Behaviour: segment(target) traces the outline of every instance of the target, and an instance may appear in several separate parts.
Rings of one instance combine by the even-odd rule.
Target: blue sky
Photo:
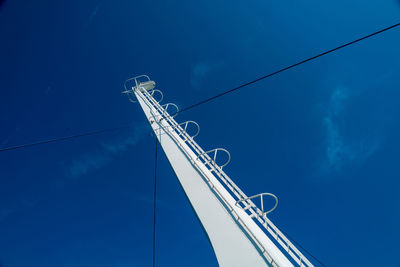
[[[133,126],[123,131],[0,153],[0,264],[4,267],[35,266],[150,266],[152,261],[152,205],[154,143],[142,111],[120,94],[125,79],[138,74],[149,74],[164,93],[166,101],[186,106],[297,61],[398,22],[400,15],[400,2],[395,0],[381,1],[246,1],[63,1],[6,1],[0,4],[0,126],[0,148],[34,141],[127,124]],[[231,152],[232,160],[226,171],[247,195],[268,192],[278,195],[280,203],[270,218],[328,266],[400,266],[398,258],[400,231],[400,172],[398,159],[400,126],[399,29],[391,31],[251,86],[179,115],[177,121],[194,120],[202,126],[197,141],[205,150],[223,146]],[[218,266],[213,252],[165,157],[162,153],[159,158],[157,266]]]

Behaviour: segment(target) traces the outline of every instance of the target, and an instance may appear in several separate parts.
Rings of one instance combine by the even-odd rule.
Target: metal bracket
[[[252,201],[248,201],[254,198],[260,197],[261,207],[261,214],[257,214],[260,215],[263,217],[267,217],[265,216],[275,210],[278,204],[278,199],[274,194],[270,193],[262,193],[260,194],[259,194],[236,201],[235,205],[245,210],[249,209],[250,208],[254,205],[255,205]],[[275,200],[275,204],[272,208],[267,211],[264,211],[263,195],[264,196],[270,196],[274,198]],[[243,205],[245,205],[245,207],[242,207],[238,204],[243,202],[247,202]]]
[[[206,161],[207,162],[211,161],[212,160],[214,165],[215,165],[221,168],[221,169],[227,165],[228,165],[231,159],[230,153],[226,149],[220,148],[216,148],[203,153],[199,154],[196,159],[197,160],[203,155],[207,154],[207,155],[211,153],[211,152],[215,152],[214,153],[213,157]],[[217,153],[218,151],[222,151],[226,153],[228,155],[228,159],[227,160],[224,164],[220,165],[219,166],[216,162]]]

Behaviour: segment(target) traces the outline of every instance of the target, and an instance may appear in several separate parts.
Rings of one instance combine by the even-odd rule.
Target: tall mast
[[[164,94],[159,90],[155,89],[155,83],[146,74],[129,79],[125,82],[125,93],[129,96],[130,100],[134,103],[133,95],[135,95],[147,118],[178,179],[194,210],[208,236],[220,267],[254,267],[277,266],[281,267],[302,266],[314,266],[283,234],[271,221],[266,215],[277,207],[277,198],[272,193],[262,193],[248,198],[223,170],[230,160],[230,155],[228,151],[221,148],[205,151],[193,140],[200,132],[200,126],[194,121],[177,123],[174,118],[178,111],[178,107],[174,103],[160,104]],[[276,204],[272,209],[264,210],[263,197],[274,197]],[[221,153],[226,153],[226,162],[219,164]],[[129,89],[126,86],[128,81],[135,81],[135,86]],[[253,200],[260,200],[261,207],[257,207]],[[190,134],[188,129],[195,129],[194,133]],[[174,107],[172,115],[168,112]]]

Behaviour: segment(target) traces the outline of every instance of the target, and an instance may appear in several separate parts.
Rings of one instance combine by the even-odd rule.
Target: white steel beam
[[[204,162],[207,157],[202,155],[203,151],[191,137],[181,138],[187,133],[179,131],[184,131],[168,113],[157,103],[147,89],[136,85],[133,89],[136,96],[171,165],[191,204],[206,232],[217,257],[218,262],[221,267],[255,267],[274,266],[289,267],[294,266],[291,262],[256,223],[244,209],[237,204],[237,200],[220,182]],[[300,266],[311,266],[302,264],[300,259]]]

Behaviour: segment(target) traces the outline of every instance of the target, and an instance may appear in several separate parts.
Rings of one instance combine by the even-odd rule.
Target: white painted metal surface
[[[220,148],[205,152],[193,139],[199,132],[200,128],[197,123],[190,121],[179,124],[173,119],[178,107],[171,103],[162,105],[152,96],[157,92],[162,97],[161,91],[153,89],[156,84],[147,76],[143,75],[130,79],[135,81],[135,86],[130,90],[125,87],[124,93],[135,95],[152,127],[186,194],[208,236],[216,255],[219,265],[223,267],[268,266],[313,266],[308,260],[279,230],[266,216],[271,210],[265,212],[263,206],[260,210],[251,199],[258,197],[262,199],[264,195],[274,195],[267,193],[261,194],[248,198],[225,173],[222,168],[228,164],[230,160],[229,152]],[[216,164],[217,153],[222,151],[229,154],[227,162],[221,165]],[[189,135],[187,129],[189,124],[195,125],[197,129],[193,135]],[[171,116],[167,111],[171,107],[177,108]],[[144,82],[139,79],[146,78]]]

